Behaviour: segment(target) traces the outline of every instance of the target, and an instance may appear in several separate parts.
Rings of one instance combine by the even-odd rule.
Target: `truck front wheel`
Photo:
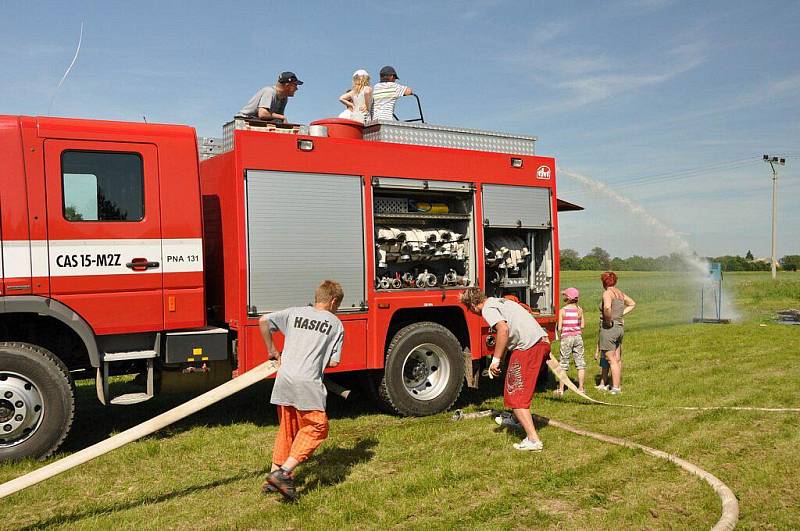
[[[72,381],[67,368],[54,354],[43,348],[26,343],[10,342],[0,342],[0,461],[21,459],[28,457],[44,458],[55,451],[69,432],[74,417],[74,394]]]
[[[384,408],[406,416],[426,416],[444,411],[451,407],[460,394],[464,379],[464,365],[461,346],[456,337],[445,326],[432,322],[420,322],[406,326],[397,332],[389,345],[383,374],[379,376],[376,383],[378,398]]]

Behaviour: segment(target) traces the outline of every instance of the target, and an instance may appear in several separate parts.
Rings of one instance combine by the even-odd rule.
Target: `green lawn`
[[[412,419],[381,415],[354,393],[349,402],[330,398],[331,436],[314,458],[299,470],[302,498],[292,506],[258,493],[269,463],[276,428],[274,411],[268,405],[268,384],[258,385],[164,431],[1,501],[2,528],[126,529],[197,528],[275,529],[478,528],[492,529],[569,528],[709,528],[719,518],[720,501],[703,481],[664,461],[548,427],[539,431],[546,447],[542,453],[518,453],[510,447],[519,435],[501,431],[487,418],[455,423],[448,414]],[[740,528],[800,528],[800,414],[729,411],[681,411],[668,406],[746,405],[800,407],[800,327],[774,324],[775,310],[800,306],[800,274],[783,274],[775,284],[766,273],[726,274],[725,283],[736,300],[743,320],[728,325],[690,324],[697,305],[695,290],[685,287],[681,274],[622,272],[619,286],[638,302],[637,310],[626,319],[623,395],[606,400],[652,407],[636,409],[588,405],[571,396],[556,400],[550,393],[538,393],[532,406],[533,412],[597,432],[618,436],[673,453],[713,473],[730,486],[740,500]],[[145,407],[105,410],[95,405],[92,381],[79,386],[79,418],[62,456],[131,426],[178,403],[175,397]],[[597,272],[566,272],[561,285],[580,288],[588,319],[586,343],[595,342],[600,286]],[[465,392],[458,406],[471,410],[503,406],[497,381],[484,380],[480,391]],[[0,465],[0,482],[42,466],[36,461]],[[598,371],[590,352],[587,388],[591,388]]]

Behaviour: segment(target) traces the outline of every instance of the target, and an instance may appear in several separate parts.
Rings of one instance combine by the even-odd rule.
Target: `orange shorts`
[[[320,444],[328,437],[328,419],[325,412],[316,410],[306,411],[301,411],[291,406],[284,406],[278,405],[277,409],[280,426],[275,442],[272,463],[281,466],[290,456],[302,462],[309,458]]]

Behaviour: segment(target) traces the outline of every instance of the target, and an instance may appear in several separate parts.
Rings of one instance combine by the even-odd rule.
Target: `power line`
[[[627,187],[642,184],[648,184],[658,182],[665,182],[695,177],[711,173],[743,167],[751,163],[756,163],[759,159],[750,158],[719,162],[702,166],[671,171],[637,177],[629,179],[619,180],[607,184],[616,187]]]
[[[694,178],[717,173],[741,168],[759,163],[757,159],[750,158],[746,159],[734,160],[693,168],[680,170],[630,179],[615,181],[607,184],[615,189],[622,189],[648,185],[665,183]],[[582,190],[577,193],[587,193],[587,190]]]

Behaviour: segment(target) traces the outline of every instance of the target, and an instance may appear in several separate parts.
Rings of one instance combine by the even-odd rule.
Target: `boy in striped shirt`
[[[560,366],[566,372],[569,368],[571,355],[573,357],[578,373],[579,391],[584,392],[585,369],[584,346],[582,336],[582,330],[585,325],[583,310],[578,304],[579,292],[576,288],[570,287],[562,292],[564,304],[559,312],[557,326],[557,330],[561,338],[560,349]],[[558,396],[562,396],[564,391],[564,383],[559,381],[559,389],[554,393]]]
[[[395,120],[394,113],[395,103],[400,97],[409,96],[413,93],[411,88],[397,83],[398,78],[395,69],[391,66],[384,66],[380,71],[380,82],[375,85],[373,89],[373,103],[372,120]]]

